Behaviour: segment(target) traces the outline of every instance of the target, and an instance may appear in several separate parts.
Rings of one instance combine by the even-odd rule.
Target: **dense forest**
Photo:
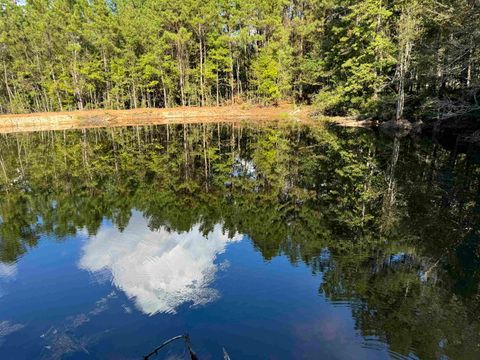
[[[0,178],[0,263],[11,264],[44,241],[74,241],[78,232],[97,234],[106,219],[122,232],[128,226],[134,212],[141,212],[152,231],[188,232],[196,225],[205,236],[220,223],[226,235],[245,234],[265,260],[284,255],[293,265],[304,262],[313,272],[324,274],[318,291],[332,302],[350,301],[356,328],[364,336],[378,337],[388,343],[391,351],[407,356],[415,349],[419,359],[477,359],[480,324],[478,317],[480,270],[480,160],[478,156],[447,150],[432,142],[425,143],[409,138],[388,139],[352,129],[332,129],[287,125],[279,127],[235,124],[151,126],[24,134],[1,135]]]
[[[314,104],[318,112],[329,115],[359,115],[390,119],[426,117],[450,117],[479,111],[480,63],[480,3],[476,0],[252,0],[245,1],[207,0],[165,1],[161,0],[0,0],[0,113],[15,113],[100,108],[123,109],[127,108],[217,105],[236,103],[276,104],[280,101]]]

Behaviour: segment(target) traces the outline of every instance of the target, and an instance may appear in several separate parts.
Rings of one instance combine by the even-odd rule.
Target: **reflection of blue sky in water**
[[[8,264],[0,263],[0,299],[4,294],[2,283],[14,280],[17,275],[18,270],[16,264]],[[11,334],[16,332],[24,328],[24,324],[15,324],[8,320],[4,320],[0,319],[0,346],[3,344],[4,338]]]
[[[108,271],[111,275],[113,284],[124,292],[129,297],[134,299],[137,307],[143,312],[150,315],[161,312],[174,313],[177,307],[183,303],[190,302],[196,305],[208,303],[217,297],[217,291],[209,286],[218,270],[218,264],[214,264],[217,255],[224,252],[228,243],[238,241],[242,238],[238,236],[231,238],[224,234],[220,225],[216,225],[213,231],[206,236],[201,233],[198,225],[186,233],[169,232],[163,228],[157,231],[151,231],[145,218],[139,213],[135,213],[123,233],[113,226],[101,228],[97,234],[89,238],[83,249],[83,253],[79,264],[80,268],[93,272],[101,272]]]
[[[101,359],[137,359],[160,342],[177,334],[188,332],[201,358],[221,358],[224,346],[233,359],[288,359],[301,358],[300,354],[315,354],[316,358],[361,359],[389,359],[383,343],[368,343],[357,333],[348,303],[333,305],[318,292],[322,274],[312,274],[311,269],[303,263],[293,266],[284,255],[266,261],[254,246],[248,236],[229,238],[218,225],[205,238],[196,226],[187,233],[148,230],[146,221],[140,213],[135,213],[128,226],[122,234],[108,221],[104,221],[96,236],[77,235],[64,241],[45,237],[35,249],[29,252],[15,264],[4,264],[2,281],[5,288],[5,296],[0,298],[0,359]],[[181,305],[202,304],[217,298],[214,304],[194,308]],[[222,264],[228,261],[230,267],[218,277]],[[132,303],[142,311],[132,311]]]

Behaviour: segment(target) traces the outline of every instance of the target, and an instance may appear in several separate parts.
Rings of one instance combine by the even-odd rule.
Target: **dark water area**
[[[366,129],[325,128],[320,126],[236,123],[156,126],[2,135],[0,139],[0,359],[139,359],[166,339],[187,332],[199,359],[223,359],[225,349],[231,359],[480,359],[480,155],[445,148],[435,142],[410,138],[390,138]],[[184,359],[188,354],[180,341],[159,352],[158,359]]]

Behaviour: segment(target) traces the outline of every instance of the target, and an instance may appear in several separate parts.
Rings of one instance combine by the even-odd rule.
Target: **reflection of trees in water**
[[[151,230],[166,229],[182,233],[199,223],[199,231],[206,235],[220,222],[231,237],[236,233],[248,234],[254,245],[266,259],[283,254],[293,263],[301,261],[325,275],[320,289],[331,301],[350,301],[358,329],[365,335],[377,336],[391,344],[391,350],[406,354],[413,349],[423,358],[434,358],[443,353],[453,358],[467,358],[478,351],[478,316],[479,252],[478,241],[480,172],[477,160],[472,155],[452,154],[435,145],[404,139],[387,140],[359,130],[309,128],[297,125],[259,126],[239,124],[152,126],[71,132],[51,132],[1,137],[2,195],[0,202],[0,255],[2,261],[12,262],[36,244],[41,234],[53,234],[59,239],[74,235],[80,227],[95,235],[106,217],[121,231],[128,227],[133,208],[143,213]]]
[[[387,229],[393,226],[392,221],[395,217],[394,210],[395,212],[397,186],[396,185],[396,178],[395,173],[398,161],[400,150],[400,140],[398,137],[394,137],[393,142],[393,146],[391,158],[388,168],[385,175],[385,180],[387,184],[386,189],[384,193],[383,208],[383,216],[381,225],[382,229]]]

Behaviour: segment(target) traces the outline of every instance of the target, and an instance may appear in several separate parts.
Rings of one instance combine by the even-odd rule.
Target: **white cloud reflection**
[[[83,255],[79,264],[80,268],[93,272],[109,271],[112,276],[112,282],[129,297],[134,299],[136,306],[143,312],[151,315],[159,312],[174,313],[178,306],[189,301],[196,305],[208,303],[217,297],[217,291],[209,287],[218,269],[214,262],[218,254],[224,252],[227,244],[242,239],[238,235],[231,238],[224,234],[220,225],[215,226],[213,231],[204,237],[197,226],[187,233],[168,232],[164,228],[154,232],[147,227],[147,222],[140,213],[134,213],[127,228],[122,233],[114,227],[103,227],[96,235],[89,238],[83,249]]]
[[[10,264],[0,263],[0,278],[3,279],[13,279],[16,277],[17,273],[17,265],[15,264]]]

